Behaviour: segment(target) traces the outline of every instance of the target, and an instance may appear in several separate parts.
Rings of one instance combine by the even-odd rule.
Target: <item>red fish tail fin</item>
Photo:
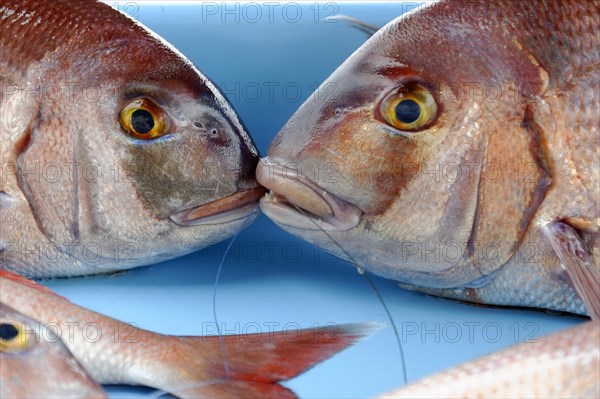
[[[158,360],[163,365],[156,379],[148,376],[154,383],[150,385],[183,398],[201,397],[222,398],[296,398],[295,393],[278,383],[292,378],[330,357],[380,328],[378,324],[366,324],[350,324],[308,329],[252,334],[222,336],[221,340],[216,336],[194,337],[172,337],[173,345]]]

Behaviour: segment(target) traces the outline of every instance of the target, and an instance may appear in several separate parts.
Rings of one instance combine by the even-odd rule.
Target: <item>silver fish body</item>
[[[471,398],[567,398],[596,398],[600,396],[600,322],[594,321],[569,329],[480,358],[382,395],[381,398],[446,398],[450,397]]]

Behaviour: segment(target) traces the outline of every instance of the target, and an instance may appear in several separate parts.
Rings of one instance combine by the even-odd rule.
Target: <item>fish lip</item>
[[[170,216],[169,219],[178,225],[186,227],[188,226],[207,225],[221,224],[231,222],[245,218],[252,214],[256,210],[259,205],[259,199],[264,195],[266,191],[264,187],[258,186],[251,189],[240,191],[233,194],[205,204],[178,212]]]
[[[358,207],[343,200],[326,190],[300,173],[296,173],[285,167],[284,164],[272,161],[268,156],[260,160],[257,169],[257,181],[270,190],[260,201],[261,210],[270,218],[278,224],[294,228],[299,228],[305,230],[346,231],[352,229],[360,223],[363,213]],[[286,180],[306,190],[310,190],[311,195],[316,195],[330,207],[331,216],[319,216],[305,210],[300,210],[283,194],[275,190],[273,186]]]

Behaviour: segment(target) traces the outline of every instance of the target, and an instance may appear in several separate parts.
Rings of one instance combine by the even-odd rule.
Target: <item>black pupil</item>
[[[19,331],[16,326],[12,325],[14,324],[2,323],[4,324],[0,324],[0,339],[4,340],[5,341],[9,341],[13,339],[18,336],[19,332]]]
[[[132,127],[137,133],[141,134],[145,134],[149,132],[153,129],[154,125],[154,120],[152,115],[149,111],[142,109],[138,109],[132,113],[131,119],[131,123]]]
[[[403,123],[409,124],[413,123],[418,120],[421,114],[421,110],[419,105],[413,100],[408,99],[400,102],[395,108],[396,118]]]

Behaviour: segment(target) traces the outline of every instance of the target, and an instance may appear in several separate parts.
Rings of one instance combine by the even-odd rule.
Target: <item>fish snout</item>
[[[259,156],[255,146],[244,127],[231,110],[231,115],[223,115],[211,109],[200,113],[193,119],[192,128],[196,140],[195,145],[205,149],[205,161],[200,163],[202,169],[197,173],[191,173],[189,177],[197,179],[195,186],[212,188],[212,195],[204,195],[201,191],[197,197],[205,200],[201,202],[197,202],[190,207],[177,210],[168,217],[171,221],[181,226],[213,225],[233,222],[250,216],[258,207],[259,199],[267,192],[256,180],[254,173],[259,160]],[[195,148],[193,143],[190,147]]]
[[[271,191],[261,200],[260,206],[263,212],[277,223],[310,230],[345,231],[357,226],[360,222],[362,214],[360,209],[329,192],[304,175],[301,171],[282,162],[275,161],[266,156],[259,161],[256,173],[258,182]]]
[[[257,181],[255,173],[260,158],[254,144],[255,143],[242,141],[238,167],[236,168],[238,172],[237,177],[236,186],[239,191],[254,189],[261,187]]]

